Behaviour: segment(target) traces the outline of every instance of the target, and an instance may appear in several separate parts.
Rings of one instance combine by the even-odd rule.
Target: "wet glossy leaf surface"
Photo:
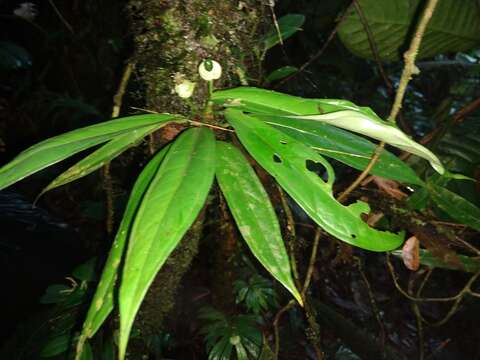
[[[156,173],[159,166],[169,149],[167,145],[157,154],[153,158],[145,167],[139,175],[131,192],[124,214],[108,257],[104,266],[101,277],[86,317],[82,331],[77,352],[80,352],[85,339],[93,336],[103,323],[113,308],[113,303],[114,289],[118,274],[131,224],[143,198],[144,194]]]
[[[204,204],[213,181],[215,166],[215,144],[213,132],[205,128],[197,128],[188,130],[181,134],[172,145],[146,192],[134,221],[129,239],[128,249],[123,270],[123,274],[119,297],[120,315],[120,335],[119,339],[120,359],[124,358],[129,335],[134,318],[147,291],[156,274],[186,232],[193,223]]]
[[[333,170],[326,160],[314,151],[305,145],[264,123],[237,110],[227,109],[225,113],[227,120],[234,127],[241,142],[260,165],[272,175],[287,192],[306,212],[315,222],[330,234],[350,244],[366,249],[376,251],[385,251],[394,249],[401,245],[404,235],[380,231],[370,228],[361,218],[361,214],[370,212],[368,204],[359,201],[346,207],[336,201],[332,194],[332,185],[335,179]],[[311,164],[323,167],[328,180],[324,181],[313,171],[308,168]]]
[[[474,229],[480,232],[480,208],[470,202],[462,197],[452,192],[444,187],[433,184],[429,184],[430,195],[432,200],[453,219]]]
[[[163,124],[158,125],[147,126],[116,137],[95,151],[61,174],[46,187],[42,192],[43,193],[60,186],[73,181],[87,175],[101,167],[119,155],[130,147],[135,145],[142,139],[150,133],[160,128]]]
[[[179,117],[167,114],[147,114],[116,119],[93,125],[68,132],[45,140],[29,148],[21,153],[15,158],[0,169],[0,190],[34,173],[73,155],[81,151],[102,143],[131,131],[137,130],[147,127],[163,125],[170,121],[173,121]]]
[[[258,116],[258,118],[273,126],[281,131],[316,150],[321,154],[335,159],[343,163],[359,170],[365,169],[373,155],[376,145],[367,140],[362,137],[355,135],[341,129],[325,124],[312,124],[311,122],[303,120],[296,120],[271,116]],[[370,172],[371,174],[407,183],[420,185],[424,183],[408,165],[388,151],[383,150],[378,161]]]
[[[442,175],[445,171],[442,164],[436,155],[428,149],[412,140],[398,128],[384,121],[377,117],[368,116],[361,112],[352,110],[343,110],[341,111],[318,115],[303,115],[292,117],[295,118],[313,121],[318,121],[368,136],[387,143],[398,148],[416,155],[429,161],[431,166]]]
[[[262,264],[281,284],[287,288],[298,301],[302,303],[300,295],[295,287],[291,273],[289,258],[284,245],[278,221],[270,200],[263,186],[248,162],[237,148],[225,142],[217,142],[217,157],[216,176],[221,189],[240,232],[254,255]]]
[[[269,90],[252,87],[238,87],[238,88],[223,90],[218,90],[213,93],[212,101],[218,105],[229,107],[234,107],[240,110],[255,113],[288,115],[293,114],[301,115],[314,114],[318,114],[318,105],[316,101],[312,99],[306,99]]]
[[[233,89],[214,92],[213,99],[219,105],[236,108],[253,114],[282,115],[292,119],[302,119],[315,123],[319,122],[362,134],[382,141],[423,158],[427,159],[435,170],[440,173],[444,173],[444,168],[437,156],[428,149],[413,141],[396,127],[379,118],[370,108],[357,106],[349,101],[332,99],[305,99],[268,90],[248,87],[242,87]]]

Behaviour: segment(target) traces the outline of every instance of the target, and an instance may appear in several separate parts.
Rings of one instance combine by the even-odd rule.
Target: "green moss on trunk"
[[[193,101],[200,105],[204,103],[206,95],[206,85],[198,76],[197,69],[201,59],[212,58],[221,63],[224,76],[216,83],[217,87],[231,86],[239,83],[238,70],[248,70],[251,77],[255,76],[253,70],[258,65],[252,53],[253,47],[257,46],[257,30],[259,26],[261,7],[257,1],[217,0],[171,0],[167,1],[130,1],[130,10],[133,20],[133,28],[135,32],[136,54],[134,59],[140,65],[139,70],[147,87],[146,95],[148,109],[165,112],[187,112],[184,101],[173,93],[175,74],[199,83]]]
[[[190,110],[183,100],[174,93],[174,79],[180,77],[198,83],[192,101],[197,107],[205,104],[207,92],[206,83],[200,79],[197,70],[199,63],[206,58],[214,59],[221,63],[223,70],[222,78],[216,82],[216,87],[224,87],[237,85],[241,82],[237,74],[243,71],[254,77],[258,65],[252,52],[253,47],[257,46],[259,25],[263,8],[260,2],[255,0],[245,0],[241,2],[234,0],[160,0],[156,1],[132,0],[129,4],[129,10],[132,21],[136,51],[133,60],[137,65],[137,71],[145,85],[146,108],[156,111],[187,114]],[[188,269],[198,249],[198,242],[202,233],[203,226],[201,221],[197,221],[196,225],[182,241],[158,275],[148,293],[136,322],[139,331],[144,337],[161,329],[166,314],[174,308],[177,289],[184,274]],[[158,136],[153,143],[158,144],[163,141]]]

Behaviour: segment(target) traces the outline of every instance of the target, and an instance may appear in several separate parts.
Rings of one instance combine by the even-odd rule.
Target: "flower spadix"
[[[209,81],[215,80],[220,78],[222,73],[222,68],[220,64],[214,60],[208,59],[204,59],[200,64],[198,68],[198,71],[202,79]]]

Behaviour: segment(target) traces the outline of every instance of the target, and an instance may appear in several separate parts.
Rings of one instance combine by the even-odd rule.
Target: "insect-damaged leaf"
[[[416,155],[429,161],[431,166],[441,175],[445,172],[444,168],[437,156],[428,149],[412,140],[408,136],[395,126],[382,120],[376,116],[369,116],[362,112],[353,110],[343,110],[341,111],[318,115],[304,115],[292,116],[289,118],[302,119],[312,121],[317,121],[328,124],[365,135],[370,137],[387,143],[398,148]]]
[[[145,192],[154,176],[159,166],[169,149],[169,145],[161,150],[144,168],[137,179],[131,193],[121,222],[102,272],[100,280],[87,314],[77,346],[77,352],[76,359],[80,357],[85,340],[92,337],[97,331],[103,323],[113,308],[113,302],[114,288],[117,278],[131,224]]]
[[[194,128],[186,131],[177,138],[169,150],[144,196],[135,218],[129,239],[119,296],[120,318],[119,351],[120,359],[124,358],[129,335],[134,319],[142,301],[154,277],[196,218],[204,204],[208,193],[213,181],[215,166],[215,146],[214,135],[209,129],[201,128]]]
[[[286,118],[275,116],[259,115],[255,116],[313,149],[321,154],[335,159],[343,163],[359,170],[364,170],[367,166],[374,153],[376,146],[372,143],[364,138],[350,133],[344,130],[326,124],[304,120]],[[408,165],[388,151],[382,151],[380,155],[379,159],[370,172],[371,174],[398,181],[412,184],[423,185],[423,182]]]
[[[181,121],[178,116],[167,114],[147,114],[116,119],[74,130],[45,140],[25,150],[10,162],[0,169],[0,190],[34,173],[73,155],[81,151],[107,141],[118,136],[134,130],[155,125],[165,124],[170,121]]]
[[[217,141],[217,154],[216,177],[240,232],[254,255],[267,270],[296,298],[298,302],[302,303],[301,297],[294,284],[291,274],[290,262],[283,241],[277,218],[265,189],[248,162],[237,148],[227,143]]]
[[[441,174],[445,171],[440,161],[430,150],[415,142],[393,125],[382,120],[369,107],[360,107],[348,101],[333,99],[306,99],[262,89],[247,87],[241,87],[234,89],[215,91],[212,98],[215,103],[228,107],[233,107],[256,115],[260,114],[267,115],[277,115],[293,119],[302,119],[316,123],[320,122],[355,132],[377,139],[428,160],[434,169]]]
[[[241,142],[260,165],[272,175],[278,182],[318,225],[334,236],[350,244],[366,249],[376,251],[388,251],[396,248],[403,242],[403,234],[394,234],[389,232],[379,231],[369,227],[361,218],[361,214],[370,212],[368,204],[360,201],[345,207],[335,200],[332,194],[332,185],[335,179],[333,170],[326,160],[310,148],[266,124],[235,109],[226,109],[225,115],[230,124],[234,127]],[[314,171],[308,170],[318,166],[323,167],[328,178],[325,183]]]

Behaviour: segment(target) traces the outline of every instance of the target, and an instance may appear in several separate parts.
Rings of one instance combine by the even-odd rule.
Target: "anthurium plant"
[[[101,167],[150,134],[171,123],[182,123],[188,128],[155,154],[139,175],[132,190],[79,338],[77,352],[78,359],[87,340],[95,334],[118,302],[120,319],[119,358],[124,359],[131,328],[142,301],[155,276],[200,213],[215,180],[223,194],[241,234],[253,254],[269,273],[283,285],[301,305],[302,299],[294,284],[287,252],[283,242],[278,220],[268,195],[244,153],[249,154],[321,228],[336,238],[357,247],[373,251],[388,251],[398,248],[403,242],[403,234],[374,229],[362,220],[362,215],[369,212],[369,205],[361,200],[346,206],[337,201],[331,191],[336,178],[334,170],[325,157],[332,158],[359,170],[365,169],[377,145],[356,133],[382,141],[426,159],[438,173],[444,172],[441,162],[432,152],[412,140],[393,125],[382,120],[369,108],[359,107],[348,101],[325,99],[306,99],[258,88],[246,87],[213,91],[213,81],[221,76],[221,66],[211,60],[201,63],[199,73],[208,83],[210,96],[204,112],[212,112],[205,123],[194,121],[183,115],[153,113],[119,118],[68,132],[41,142],[26,150],[0,169],[0,190],[42,169],[86,149],[99,145],[97,149],[52,181],[41,193],[82,177]],[[372,174],[406,183],[422,186],[423,182],[409,166],[390,152],[383,151],[377,163],[371,170]],[[222,131],[222,125],[237,137],[243,149],[230,142],[217,140],[215,131]],[[185,98],[195,90],[191,83],[187,90],[178,94]],[[324,177],[318,174],[319,165],[324,171]],[[212,118],[219,121],[212,127]]]

